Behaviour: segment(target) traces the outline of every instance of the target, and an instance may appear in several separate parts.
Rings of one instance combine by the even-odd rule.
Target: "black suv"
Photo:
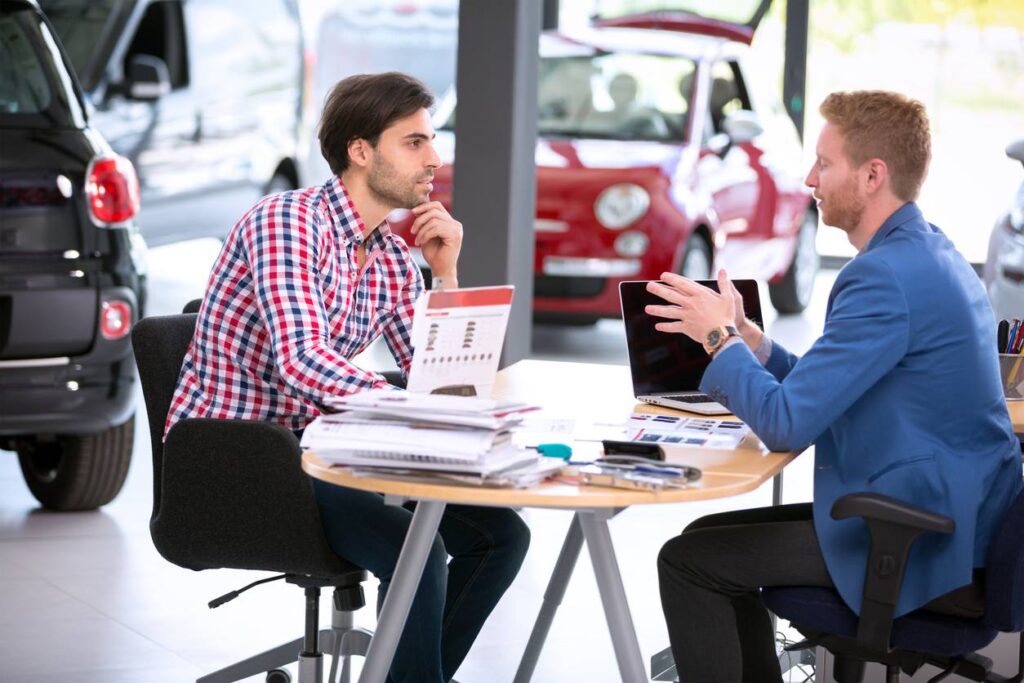
[[[150,246],[196,237],[224,237],[233,223],[264,194],[299,187],[309,148],[307,116],[310,112],[312,58],[305,58],[296,0],[40,0],[40,5],[56,29],[92,107],[91,120],[117,153],[133,161],[139,175],[142,207],[137,223]]]
[[[133,449],[134,403],[134,370],[129,334],[144,307],[144,244],[133,222],[139,206],[138,182],[131,162],[116,154],[89,122],[87,106],[55,32],[33,0],[0,0],[0,448],[17,451],[23,475],[34,496],[47,508],[66,510],[91,509],[109,502],[122,489]]]

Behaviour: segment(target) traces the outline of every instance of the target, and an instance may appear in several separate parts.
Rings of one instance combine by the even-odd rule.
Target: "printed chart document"
[[[512,285],[426,292],[417,303],[413,322],[412,341],[415,349],[407,385],[409,392],[451,394],[465,396],[489,397],[495,381],[514,291]]]
[[[605,439],[654,443],[664,446],[687,448],[703,451],[715,451],[728,452],[740,447],[758,448],[759,443],[746,424],[737,421],[708,418],[642,413],[634,413],[623,423],[596,423],[578,428],[576,438],[584,441]]]

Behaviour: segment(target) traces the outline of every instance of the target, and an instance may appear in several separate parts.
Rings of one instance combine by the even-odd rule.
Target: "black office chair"
[[[1018,683],[1024,679],[1024,638],[1021,642],[1017,675],[1010,677],[992,672],[992,660],[976,653],[994,640],[999,632],[1024,632],[1024,492],[1013,503],[991,541],[987,565],[978,584],[980,618],[963,618],[920,609],[892,619],[911,546],[922,532],[952,533],[952,520],[877,494],[854,494],[838,499],[832,509],[832,518],[864,517],[871,534],[871,547],[860,618],[849,609],[834,589],[815,587],[779,587],[762,589],[762,601],[776,615],[786,619],[808,639],[791,647],[793,650],[820,645],[835,654],[834,679],[840,683],[861,683],[866,662],[885,664],[888,683],[898,683],[901,671],[911,675],[927,663],[942,670],[930,683],[954,674],[973,681],[996,683]]]
[[[351,655],[366,655],[371,632],[353,626],[353,612],[365,604],[361,582],[367,578],[365,571],[334,554],[325,539],[310,480],[300,467],[301,450],[294,434],[282,426],[266,422],[234,420],[187,419],[175,424],[164,443],[161,437],[180,369],[195,328],[197,315],[188,314],[143,318],[133,330],[132,340],[151,429],[153,456],[154,502],[150,525],[153,541],[160,554],[174,564],[193,570],[228,568],[282,572],[282,576],[265,578],[211,602],[213,608],[258,584],[281,578],[305,589],[305,636],[200,678],[198,683],[227,683],[265,672],[268,683],[287,683],[291,676],[280,667],[297,660],[300,683],[322,682],[323,660],[320,644],[333,655],[328,681],[335,681],[340,668],[340,681],[349,681]],[[334,586],[332,627],[319,630],[319,589]]]

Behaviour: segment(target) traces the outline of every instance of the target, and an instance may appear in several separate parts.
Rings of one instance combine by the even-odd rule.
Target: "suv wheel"
[[[814,282],[819,266],[819,256],[816,250],[816,239],[818,220],[817,213],[812,207],[805,212],[804,220],[797,237],[797,244],[793,260],[783,279],[774,284],[769,283],[769,293],[772,304],[780,314],[795,314],[803,312],[810,302]]]
[[[134,444],[134,416],[124,423],[97,434],[77,435],[62,435],[51,441],[41,441],[36,438],[18,443],[17,451],[24,478],[34,497],[46,508],[63,511],[94,509],[109,502],[119,493],[126,478]]]

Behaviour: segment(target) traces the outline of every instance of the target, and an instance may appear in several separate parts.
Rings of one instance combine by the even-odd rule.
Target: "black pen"
[[[998,353],[1006,353],[1007,351],[1008,338],[1009,334],[1009,322],[1005,319],[999,321],[997,328],[997,345]]]

